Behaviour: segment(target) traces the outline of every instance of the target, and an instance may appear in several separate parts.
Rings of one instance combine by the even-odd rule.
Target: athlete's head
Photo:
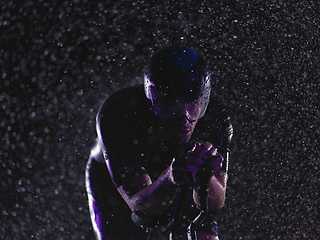
[[[184,46],[173,46],[164,49],[153,55],[147,67],[144,78],[145,92],[147,97],[150,101],[155,114],[164,120],[171,124],[171,129],[177,129],[181,141],[188,141],[190,138],[198,119],[204,115],[209,101],[211,85],[210,82],[210,74],[208,73],[206,64],[202,56],[192,49]]]

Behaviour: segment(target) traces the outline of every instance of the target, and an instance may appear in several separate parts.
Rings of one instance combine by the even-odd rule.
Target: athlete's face
[[[192,133],[193,133],[201,112],[201,106],[200,99],[188,103],[176,101],[168,101],[158,99],[153,102],[154,109],[157,115],[160,119],[161,126],[162,130],[166,137],[168,139],[172,142],[177,143],[186,143],[190,140]]]

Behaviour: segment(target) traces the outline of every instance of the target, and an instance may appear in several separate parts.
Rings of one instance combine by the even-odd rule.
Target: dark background
[[[319,216],[319,121],[320,117],[319,100],[319,7],[317,1],[302,1],[298,3],[277,0],[271,1],[218,1],[214,4],[202,1],[167,2],[159,1],[107,1],[25,1],[19,5],[14,1],[0,1],[0,95],[1,108],[0,187],[1,191],[0,212],[0,239],[94,239],[88,211],[84,177],[85,165],[95,138],[95,115],[103,99],[119,88],[142,82],[143,69],[151,53],[171,44],[182,44],[201,50],[207,58],[213,73],[214,91],[230,111],[234,127],[234,144],[231,162],[226,206],[220,222],[221,239],[320,239]]]

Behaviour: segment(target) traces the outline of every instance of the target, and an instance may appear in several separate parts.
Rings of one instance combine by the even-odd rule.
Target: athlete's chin
[[[185,139],[184,137],[184,139],[180,139],[179,142],[179,144],[185,144],[189,142],[190,138]]]
[[[176,138],[179,144],[184,144],[188,142],[189,142],[190,138],[191,138],[192,132],[177,132],[176,134]]]

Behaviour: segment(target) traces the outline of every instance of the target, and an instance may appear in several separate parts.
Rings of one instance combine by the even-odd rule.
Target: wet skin
[[[160,124],[161,138],[164,138],[164,140],[167,140],[172,143],[179,144],[183,144],[187,143],[190,139],[195,128],[198,120],[194,120],[190,121],[188,118],[183,116],[181,117],[173,120],[160,118],[159,121]]]
[[[187,143],[190,139],[198,121],[201,110],[197,103],[190,103],[170,102],[170,108],[168,112],[168,108],[169,104],[163,105],[159,104],[155,106],[156,115],[159,117],[159,126],[160,136],[166,140],[172,143],[178,144],[182,144]]]

